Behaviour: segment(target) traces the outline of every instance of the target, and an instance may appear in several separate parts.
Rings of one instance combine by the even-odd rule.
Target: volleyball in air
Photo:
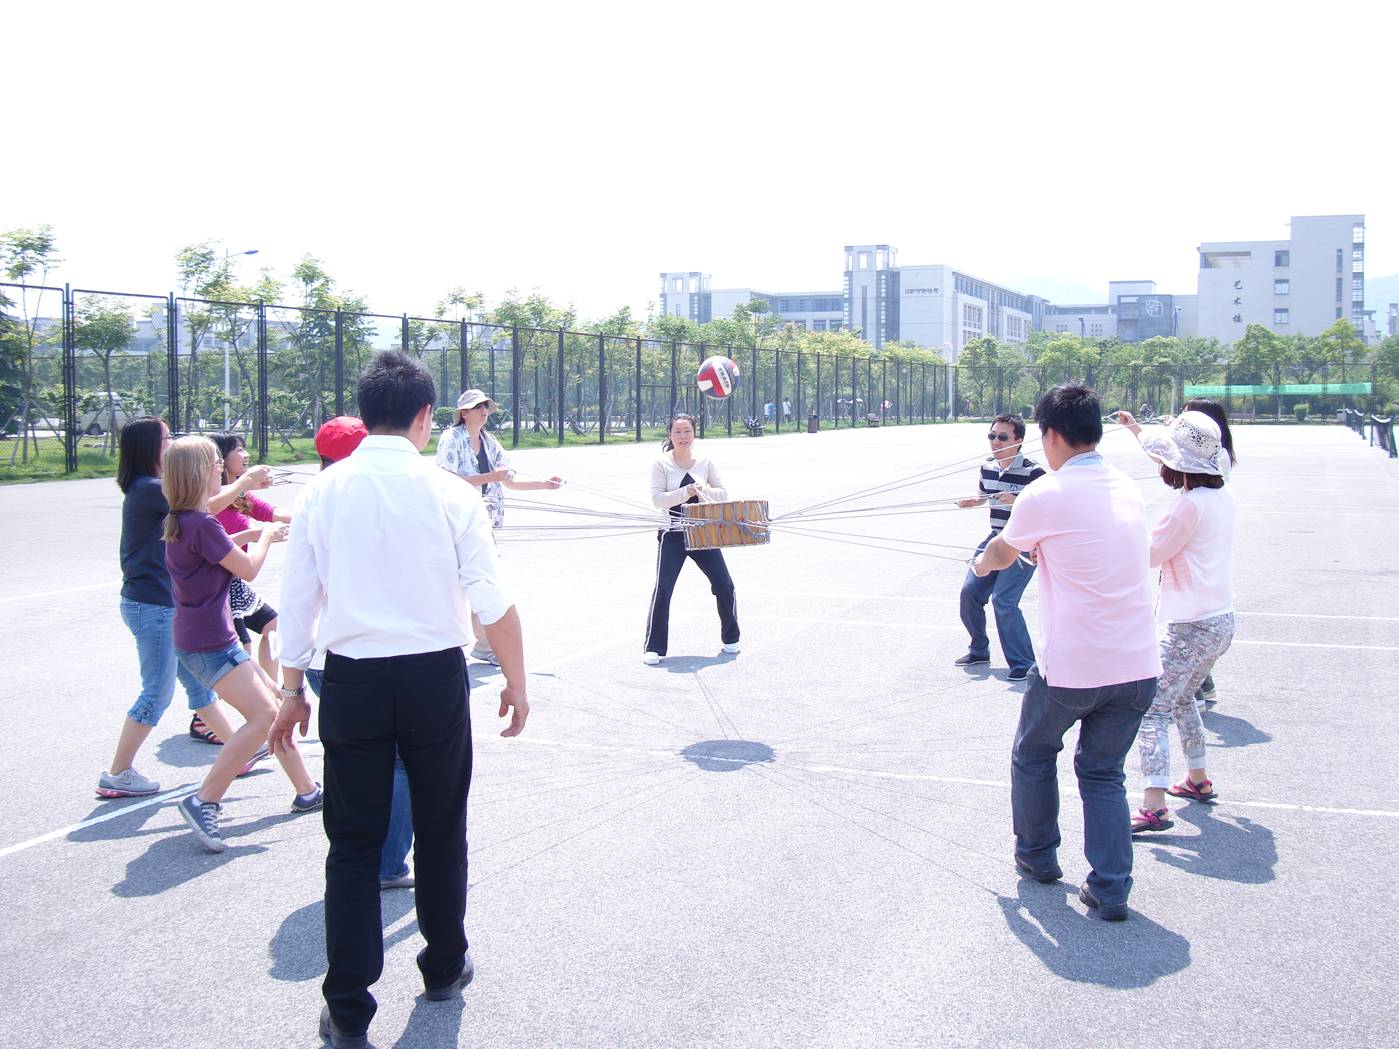
[[[705,359],[698,370],[696,377],[697,386],[701,392],[716,399],[726,399],[736,390],[740,373],[737,364],[727,357],[716,355]]]

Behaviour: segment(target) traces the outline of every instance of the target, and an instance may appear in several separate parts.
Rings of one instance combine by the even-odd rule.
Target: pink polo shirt
[[[1058,687],[1090,688],[1156,677],[1161,673],[1149,563],[1149,538],[1142,496],[1133,481],[1093,452],[1076,456],[1019,493],[1000,538],[1017,550],[1038,552],[1040,599],[1040,640],[1037,650],[1038,669],[1048,684]]]

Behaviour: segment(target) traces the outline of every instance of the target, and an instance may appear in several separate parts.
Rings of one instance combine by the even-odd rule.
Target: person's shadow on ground
[[[157,895],[215,870],[240,857],[267,851],[263,845],[232,845],[222,853],[211,853],[204,850],[188,831],[167,833],[127,865],[125,877],[112,888],[113,895],[123,898],[136,898]]]
[[[425,1047],[442,1047],[459,1045],[461,1022],[465,1004],[464,998],[454,998],[444,1002],[430,1002],[419,996],[400,1039],[394,1044],[394,1049],[421,1049]]]
[[[324,899],[319,899],[294,911],[285,918],[269,943],[269,953],[272,963],[269,973],[274,979],[295,982],[310,980],[324,975],[328,966],[325,950]],[[414,895],[413,891],[394,890],[381,893],[381,923],[386,927],[398,921],[414,908]],[[417,933],[417,924],[414,920],[384,939],[385,950]]]
[[[666,657],[661,664],[661,668],[672,674],[691,674],[703,669],[714,666],[734,662],[738,657],[738,653],[724,653],[712,657],[692,656],[686,656]]]
[[[1257,728],[1245,719],[1222,714],[1208,709],[1203,719],[1204,727],[1218,736],[1218,742],[1211,741],[1210,745],[1225,748],[1239,748],[1269,742],[1274,738],[1269,734]]]
[[[1185,805],[1174,813],[1174,818],[1197,828],[1197,835],[1164,835],[1150,839],[1155,845],[1151,851],[1157,861],[1200,876],[1248,884],[1267,883],[1275,878],[1274,868],[1278,858],[1274,834],[1270,829],[1246,817],[1234,815],[1220,816],[1214,810],[1216,805],[1198,804]]]
[[[997,896],[1008,928],[1052,973],[1072,981],[1122,989],[1146,988],[1161,978],[1183,970],[1190,964],[1190,941],[1133,910],[1126,923],[1109,923],[1083,912],[1075,888],[1061,881],[1047,886],[1022,877],[1015,897]]]

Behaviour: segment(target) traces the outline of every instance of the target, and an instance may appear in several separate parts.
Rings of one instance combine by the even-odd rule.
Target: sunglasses
[[[1016,439],[1013,434],[1009,434],[993,432],[989,432],[987,435],[988,440],[1000,442],[1009,442]]]

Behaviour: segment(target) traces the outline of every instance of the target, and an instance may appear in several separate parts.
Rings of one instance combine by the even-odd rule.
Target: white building
[[[1364,291],[1365,216],[1359,215],[1298,216],[1291,219],[1291,235],[1287,240],[1210,242],[1199,245],[1198,334],[1232,342],[1243,336],[1248,324],[1258,324],[1280,334],[1318,335],[1340,318],[1350,319],[1359,333],[1366,334]]]

